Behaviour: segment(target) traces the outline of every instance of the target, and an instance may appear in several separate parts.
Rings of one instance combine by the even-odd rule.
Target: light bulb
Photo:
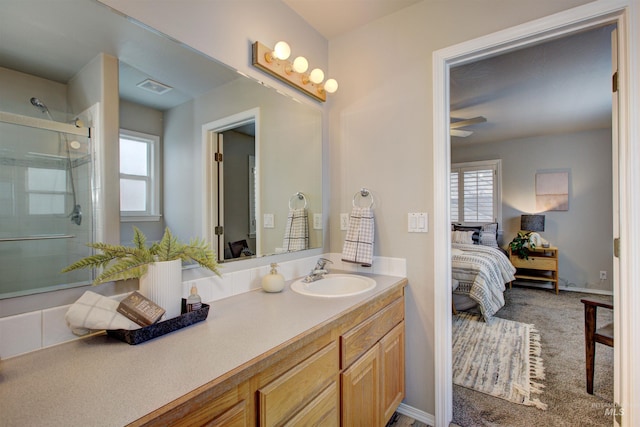
[[[334,79],[329,79],[325,82],[324,86],[324,90],[328,93],[332,93],[336,92],[338,88],[338,84],[336,80]]]
[[[293,70],[298,73],[303,73],[307,71],[308,67],[308,62],[306,58],[301,56],[294,58],[293,65]]]
[[[312,83],[319,84],[324,80],[324,73],[321,69],[317,68],[311,71],[309,75],[309,79]]]
[[[290,56],[291,52],[290,46],[285,42],[284,41],[281,41],[277,42],[274,49],[273,54],[274,57],[281,60],[285,60]]]

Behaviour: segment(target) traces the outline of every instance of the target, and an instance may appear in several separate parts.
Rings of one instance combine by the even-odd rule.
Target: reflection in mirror
[[[202,126],[246,110],[258,110],[260,123],[255,125],[255,169],[251,178],[249,158],[242,161],[244,173],[227,166],[230,183],[244,181],[241,212],[232,208],[237,189],[227,189],[224,194],[224,218],[244,224],[238,235],[230,229],[219,257],[234,253],[229,245],[246,239],[249,252],[262,256],[281,252],[290,195],[302,190],[309,198],[309,215],[321,214],[321,110],[283,95],[199,53],[134,22],[99,3],[86,0],[43,1],[25,0],[2,3],[0,48],[0,111],[50,122],[29,100],[38,97],[48,108],[55,120],[67,123],[79,116],[91,130],[91,140],[51,131],[42,143],[29,136],[8,137],[2,125],[0,141],[1,174],[0,179],[0,237],[60,234],[75,237],[37,242],[38,251],[0,240],[0,259],[16,268],[9,279],[13,288],[0,287],[0,298],[84,285],[92,279],[59,274],[60,267],[86,255],[85,241],[131,242],[133,224],[139,227],[151,241],[160,238],[166,225],[182,240],[207,235],[209,210],[217,207],[217,192],[212,206],[205,206],[210,184],[203,158],[207,149]],[[120,217],[115,195],[119,194],[118,141],[120,129],[158,136],[160,161],[157,176],[159,212],[148,217]],[[35,165],[53,165],[65,174],[66,185],[30,191],[24,172]],[[65,140],[80,142],[84,155],[73,155],[71,165],[66,156]],[[50,200],[46,213],[29,208],[28,198]],[[310,229],[310,248],[322,246],[322,230]],[[25,285],[26,270],[47,267]],[[77,204],[82,214],[81,226],[72,222]],[[273,218],[273,229],[262,226],[265,213]],[[64,213],[51,201],[63,197]],[[33,225],[46,217],[48,228]],[[41,154],[38,159],[24,157],[28,152]],[[85,158],[92,154],[95,167]],[[250,181],[255,179],[252,196]],[[62,246],[50,247],[53,241]]]
[[[251,122],[217,133],[217,151],[219,155],[216,163],[218,170],[217,174],[221,184],[218,189],[218,208],[223,213],[219,217],[218,225],[220,233],[218,235],[218,255],[221,260],[230,260],[254,255],[256,250],[256,236],[255,187],[256,183],[255,134],[255,122]]]

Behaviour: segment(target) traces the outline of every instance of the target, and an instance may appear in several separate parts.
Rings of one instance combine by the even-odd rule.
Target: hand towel
[[[372,209],[369,207],[354,207],[350,215],[350,220],[343,248],[342,260],[348,262],[357,263],[367,267],[372,266],[373,255],[374,233],[374,218]]]
[[[65,319],[69,327],[74,334],[80,336],[85,335],[95,330],[116,329],[133,330],[141,327],[116,311],[120,302],[87,290],[69,309],[65,315]]]
[[[308,249],[309,245],[309,233],[308,216],[306,208],[297,208],[293,209],[290,209],[288,214],[283,244],[284,251],[295,251]]]

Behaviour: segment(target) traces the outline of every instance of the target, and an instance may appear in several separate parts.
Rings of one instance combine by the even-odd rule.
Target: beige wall
[[[105,189],[119,189],[119,175],[112,172],[119,170],[119,90],[118,59],[110,55],[100,54],[93,59],[69,81],[69,102],[73,111],[82,111],[97,103],[101,106],[95,121],[99,121],[98,130],[98,135],[94,135],[93,141],[99,146],[101,161],[95,173],[99,176],[96,182],[97,190],[100,194],[95,207],[100,213],[97,217],[96,221],[98,233],[95,240],[115,244],[119,243],[120,218],[119,203],[119,191],[106,191]]]
[[[408,271],[406,344],[407,380],[406,404],[431,414],[435,412],[434,349],[434,285],[432,276],[434,245],[432,234],[407,234],[407,212],[428,212],[431,219],[436,208],[432,203],[433,176],[432,171],[432,51],[588,2],[584,1],[459,1],[425,1],[330,41],[329,48],[329,64],[331,72],[340,83],[340,90],[332,99],[330,107],[331,218],[337,218],[340,212],[348,212],[354,192],[362,186],[370,187],[376,199],[376,255],[406,257]],[[333,221],[330,238],[332,251],[340,251],[343,234]]]

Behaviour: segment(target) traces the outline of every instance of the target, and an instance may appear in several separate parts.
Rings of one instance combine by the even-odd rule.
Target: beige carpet
[[[461,313],[453,317],[452,349],[453,383],[515,403],[546,409],[546,405],[537,397],[543,390],[544,369],[540,353],[540,336],[532,325],[499,318],[495,318],[489,323],[480,320],[480,316],[467,313]]]
[[[580,299],[588,295],[582,293],[561,291],[558,296],[551,290],[515,287],[505,292],[506,306],[497,313],[498,317],[535,325],[541,336],[542,352],[545,368],[544,392],[540,399],[549,406],[545,412],[536,408],[515,404],[456,385],[453,390],[453,422],[463,427],[484,426],[526,427],[537,426],[571,427],[580,426],[610,426],[614,423],[611,414],[613,394],[613,348],[597,344],[594,390],[594,395],[587,394],[585,388],[584,309]],[[606,309],[598,319],[604,323],[611,321],[611,313]],[[591,295],[600,299],[611,301],[611,297]]]

